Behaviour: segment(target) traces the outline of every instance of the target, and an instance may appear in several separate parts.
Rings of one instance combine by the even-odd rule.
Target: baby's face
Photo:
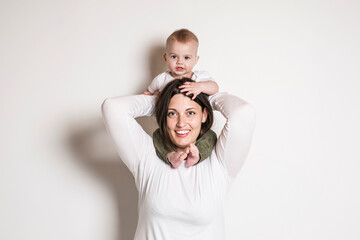
[[[190,79],[192,75],[192,71],[198,60],[197,51],[198,44],[194,41],[190,41],[186,43],[182,43],[175,40],[169,43],[167,47],[166,53],[164,55],[165,60],[170,71],[172,76],[177,79],[186,77]]]

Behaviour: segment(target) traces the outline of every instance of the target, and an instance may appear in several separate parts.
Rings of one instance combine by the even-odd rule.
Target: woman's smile
[[[190,131],[191,130],[177,130],[175,131],[178,137],[185,137],[189,135]]]

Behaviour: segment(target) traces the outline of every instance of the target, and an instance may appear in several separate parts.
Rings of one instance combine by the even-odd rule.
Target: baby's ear
[[[198,62],[199,58],[199,56],[196,56],[196,60],[195,64]]]
[[[166,54],[165,52],[163,56],[165,61],[167,61]]]

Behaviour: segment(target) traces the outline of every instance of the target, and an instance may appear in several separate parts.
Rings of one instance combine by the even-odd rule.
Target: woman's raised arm
[[[108,98],[102,103],[102,111],[105,123],[109,132],[115,143],[117,151],[120,157],[133,174],[138,162],[146,157],[146,150],[153,145],[151,138],[142,128],[137,122],[135,118],[143,116],[151,116],[154,110],[155,100],[155,96],[135,95],[131,96]]]
[[[251,105],[238,97],[225,93],[219,93],[212,96],[210,102],[214,110],[220,111],[227,120],[225,125],[219,137],[215,148],[218,159],[226,168],[231,177],[235,177],[243,165],[249,151],[255,125],[255,113]]]

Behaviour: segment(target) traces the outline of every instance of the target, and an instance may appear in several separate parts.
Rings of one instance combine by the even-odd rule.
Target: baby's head
[[[197,51],[199,43],[198,39],[195,34],[190,31],[186,29],[181,29],[172,33],[168,38],[166,42],[166,53],[164,54],[164,58],[171,73],[174,78],[185,78],[183,77],[191,78],[193,68],[196,64],[199,58],[197,55]]]
[[[175,41],[185,44],[189,44],[190,43],[194,44],[195,47],[196,45],[196,52],[199,44],[199,43],[198,39],[195,34],[190,31],[187,29],[179,29],[174,32],[167,38],[166,45],[166,51],[168,51],[170,46]]]

